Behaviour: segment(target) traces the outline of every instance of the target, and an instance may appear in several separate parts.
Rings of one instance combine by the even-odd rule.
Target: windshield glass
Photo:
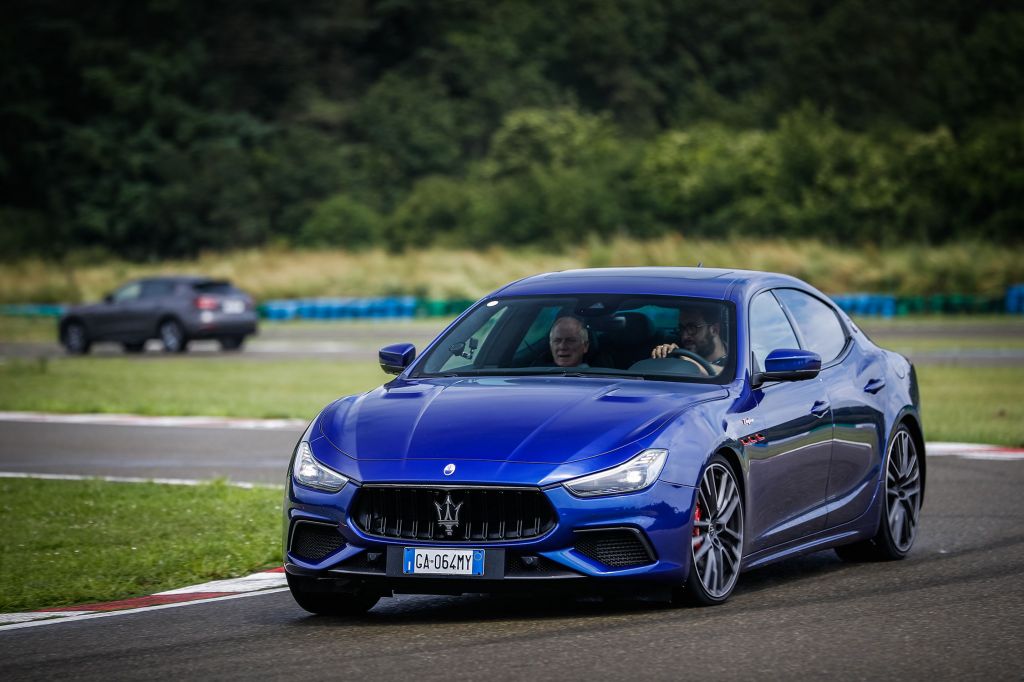
[[[438,344],[421,359],[413,376],[504,376],[537,375],[604,376],[722,383],[730,381],[735,374],[734,307],[724,301],[658,296],[589,295],[491,299],[481,304],[444,335]]]

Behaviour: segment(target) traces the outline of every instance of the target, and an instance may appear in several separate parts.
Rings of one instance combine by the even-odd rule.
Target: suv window
[[[764,361],[770,352],[777,349],[796,349],[800,348],[795,334],[784,312],[771,291],[758,294],[753,300],[750,309],[750,328],[751,350],[759,369],[764,369]]]
[[[219,281],[206,281],[193,284],[194,291],[204,294],[225,295],[236,293],[234,286],[228,281],[221,280]]]
[[[141,292],[141,298],[158,298],[168,296],[172,294],[174,287],[173,282],[163,281],[147,281],[142,283]]]
[[[808,350],[814,351],[820,355],[823,363],[832,361],[841,353],[846,344],[846,334],[834,310],[828,305],[804,292],[793,289],[779,289],[776,294],[791,314]]]
[[[124,303],[136,300],[139,298],[141,289],[141,283],[137,282],[133,282],[121,287],[112,294],[111,299],[114,303]]]

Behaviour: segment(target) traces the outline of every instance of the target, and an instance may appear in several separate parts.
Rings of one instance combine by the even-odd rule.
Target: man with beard
[[[663,344],[653,348],[651,358],[666,358],[674,349],[681,348],[701,356],[713,366],[715,375],[720,373],[727,362],[728,352],[722,337],[721,324],[717,308],[710,306],[695,305],[680,310],[679,323],[680,343]],[[701,373],[707,376],[708,372],[691,358],[683,356],[681,360],[690,362],[700,367]]]

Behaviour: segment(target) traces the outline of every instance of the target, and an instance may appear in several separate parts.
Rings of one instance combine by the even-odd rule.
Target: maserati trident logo
[[[434,504],[437,510],[438,522],[445,530],[447,536],[452,536],[454,530],[459,524],[459,511],[464,502],[454,503],[449,492],[442,504],[435,501]]]
[[[450,476],[454,473],[456,468],[454,463],[449,463],[444,467],[443,472],[445,476]]]

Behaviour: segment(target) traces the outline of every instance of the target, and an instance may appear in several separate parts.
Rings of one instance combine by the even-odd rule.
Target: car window
[[[141,290],[141,298],[158,298],[168,296],[172,293],[174,286],[172,282],[162,281],[148,281],[142,283]]]
[[[735,360],[729,349],[736,347],[728,331],[733,328],[734,306],[722,301],[666,296],[627,296],[620,294],[568,294],[559,296],[527,296],[489,301],[477,307],[450,329],[418,362],[412,376],[450,375],[485,376],[556,375],[560,373],[627,376],[673,380],[726,382],[735,375]],[[548,336],[559,318],[572,318],[586,330],[586,342],[579,354],[555,358]],[[701,362],[674,357],[652,357],[655,348],[668,343],[691,347],[680,355],[700,356]],[[682,339],[679,324],[683,314],[708,321]]]
[[[508,307],[502,307],[481,321],[483,322],[464,340],[454,341],[448,346],[450,355],[438,370],[443,372],[474,365],[474,361],[478,359],[487,340],[498,325],[499,321],[503,319],[508,311]]]
[[[112,295],[113,302],[118,303],[133,301],[139,298],[141,290],[141,283],[135,282],[126,285],[115,291]]]
[[[781,348],[788,349],[796,349],[800,347],[794,332],[782,308],[771,292],[763,292],[753,299],[750,310],[750,328],[751,350],[759,369],[763,369],[766,356],[772,351]]]
[[[833,360],[841,353],[846,344],[846,334],[833,309],[821,301],[801,291],[793,289],[778,289],[776,294],[791,314],[808,350],[814,351],[820,355],[823,363]]]
[[[221,280],[217,281],[206,281],[193,284],[193,288],[196,292],[205,294],[226,295],[237,293],[237,289],[228,281]]]

